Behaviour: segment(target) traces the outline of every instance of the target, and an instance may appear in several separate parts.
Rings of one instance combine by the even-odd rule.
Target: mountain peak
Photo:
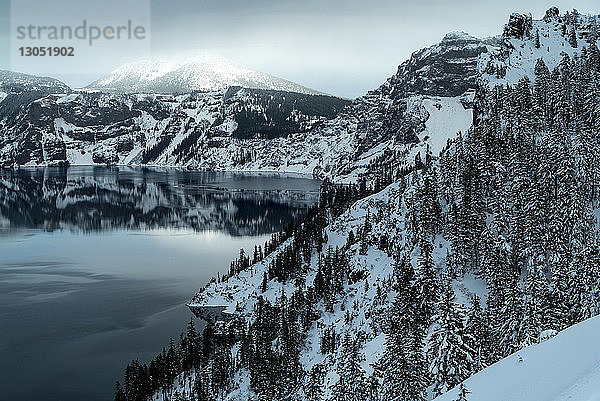
[[[278,90],[310,94],[317,94],[318,92],[289,81],[261,72],[256,71],[240,66],[221,56],[204,54],[196,56],[178,59],[158,59],[142,60],[126,64],[116,69],[107,76],[90,84],[87,88],[113,92],[138,93],[179,93],[197,91],[211,91],[222,90],[235,86],[258,89]]]
[[[463,31],[453,31],[448,33],[443,37],[442,42],[467,41],[479,41],[479,39]]]
[[[34,91],[60,93],[67,93],[72,90],[64,83],[54,78],[37,76],[16,72],[5,70],[0,70],[0,92],[17,92]]]

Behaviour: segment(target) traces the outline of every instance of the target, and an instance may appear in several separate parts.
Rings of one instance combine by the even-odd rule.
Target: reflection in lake
[[[120,378],[127,362],[133,358],[149,359],[184,328],[191,316],[183,304],[218,271],[226,271],[230,261],[244,248],[248,250],[305,212],[307,206],[317,200],[319,183],[310,179],[224,173],[204,173],[172,170],[112,169],[93,167],[76,167],[67,169],[40,169],[0,170],[0,356],[0,375],[3,385],[2,399],[13,400],[111,400],[114,381]]]
[[[39,228],[50,230],[58,228],[68,228],[91,231],[119,228],[144,229],[163,227],[176,228],[190,228],[197,231],[210,230],[225,231],[232,235],[252,235],[270,233],[281,229],[283,223],[293,220],[307,205],[316,201],[318,193],[318,181],[298,178],[283,178],[272,176],[209,172],[202,173],[176,170],[118,169],[80,167],[65,169],[0,170],[0,226]]]

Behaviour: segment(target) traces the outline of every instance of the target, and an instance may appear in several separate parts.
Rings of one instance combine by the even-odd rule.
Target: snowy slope
[[[342,346],[330,353],[323,354],[320,349],[320,342],[325,329],[332,327],[341,338],[346,334],[360,338],[362,360],[361,365],[368,375],[373,374],[373,367],[383,355],[385,337],[378,324],[377,314],[383,310],[381,305],[390,301],[396,293],[391,289],[394,261],[391,256],[373,246],[369,247],[366,255],[360,255],[358,243],[351,246],[348,252],[351,272],[362,272],[362,278],[353,283],[347,283],[341,295],[337,296],[332,312],[325,311],[324,301],[320,301],[315,307],[321,315],[307,331],[300,358],[300,363],[306,372],[318,364],[325,367],[327,372],[324,381],[325,400],[334,395],[334,386],[338,379],[336,368],[341,358]],[[261,283],[270,263],[292,240],[287,240],[273,253],[260,262],[220,283],[212,281],[197,293],[189,304],[195,307],[225,306],[224,313],[240,316],[251,323],[258,298],[262,297],[273,304],[277,303],[283,292],[289,299],[297,288],[293,279],[284,284],[275,279],[268,280],[266,292],[261,293]],[[391,238],[401,238],[400,246],[404,246],[406,227],[406,205],[401,200],[405,195],[397,184],[392,184],[380,192],[358,201],[326,228],[327,242],[324,246],[324,254],[329,246],[333,249],[344,246],[351,230],[356,234],[364,223],[368,211],[372,217],[385,209],[387,215],[381,222],[373,222],[372,236],[383,234]],[[468,277],[464,282],[456,282],[462,295],[458,301],[467,303],[473,293],[485,299],[485,286],[482,280]],[[437,269],[442,270],[446,268],[446,253],[450,245],[439,235],[435,241],[433,260]],[[306,288],[312,286],[318,267],[317,255],[313,254],[306,277]],[[248,377],[236,376],[235,387],[248,387]],[[231,393],[226,400],[247,400],[247,393],[236,399],[237,394]],[[414,254],[410,262],[416,266],[418,256]],[[379,289],[385,297],[378,299]]]
[[[217,91],[233,86],[262,89],[281,90],[301,93],[314,94],[318,92],[286,80],[238,66],[223,58],[212,56],[203,56],[179,60],[167,60],[163,59],[138,61],[126,64],[118,68],[105,77],[90,84],[88,89],[129,93],[183,93],[197,90],[202,91]]]
[[[555,14],[559,11],[555,9],[549,9],[543,19],[537,20],[529,20],[530,16],[513,14],[506,26],[501,45],[492,52],[482,54],[478,67],[482,74],[483,79],[491,85],[505,85],[509,83],[515,83],[525,77],[533,81],[535,77],[534,70],[537,60],[542,59],[551,72],[557,66],[566,55],[571,59],[581,55],[582,49],[589,46],[586,40],[591,25],[596,17],[585,15],[578,15],[577,24],[567,21],[562,17]],[[569,42],[569,33],[571,29],[575,29],[577,46],[573,48]],[[536,47],[536,36],[539,36],[540,48]],[[505,72],[498,72],[499,68],[505,69]],[[567,34],[562,34],[564,29]],[[596,45],[600,44],[597,40]]]
[[[35,91],[47,93],[67,93],[72,90],[67,85],[56,79],[47,77],[42,77],[4,70],[0,70],[0,88],[3,92],[10,93],[20,93],[26,91]]]
[[[469,401],[559,401],[576,400],[587,401],[600,400],[600,320],[600,315],[570,327],[549,340],[526,348],[477,373],[463,383],[471,393],[467,396]],[[453,401],[457,399],[457,387],[435,399],[435,401]]]
[[[419,152],[422,157],[428,146],[434,156],[460,131],[469,130],[472,121],[473,87],[481,79],[491,84],[515,83],[524,76],[532,77],[536,56],[541,56],[551,69],[564,46],[573,57],[582,48],[583,42],[574,49],[563,34],[554,35],[555,19],[532,21],[527,34],[519,34],[523,22],[529,23],[527,16],[512,16],[504,36],[498,39],[480,40],[463,33],[449,33],[440,43],[414,53],[383,85],[354,101],[351,108],[303,133],[295,133],[267,141],[262,138],[239,139],[227,137],[237,125],[232,118],[211,120],[219,134],[220,145],[205,149],[190,161],[189,167],[292,170],[351,181],[374,170],[372,163],[391,154],[397,163],[411,164]],[[424,186],[418,173],[410,173],[405,179],[353,204],[337,218],[328,221],[323,252],[346,245],[348,277],[360,277],[343,283],[343,288],[327,306],[323,298],[315,301],[316,316],[304,330],[299,363],[306,373],[316,366],[324,369],[323,400],[334,395],[343,348],[320,352],[320,340],[330,327],[342,338],[346,334],[357,339],[360,364],[368,377],[382,356],[386,341],[378,317],[396,294],[392,286],[393,250],[373,245],[392,238],[396,248],[408,250],[407,258],[414,268],[420,252],[410,240],[410,206]],[[599,322],[591,320],[566,331],[555,338],[524,350],[498,363],[466,382],[473,394],[467,400],[543,400],[594,399],[595,393],[587,391],[600,385],[600,358],[591,353],[578,357],[583,344],[593,351],[599,345],[593,336]],[[194,308],[220,308],[229,315],[237,315],[245,326],[255,318],[254,312],[261,296],[272,304],[280,302],[284,293],[288,300],[298,288],[308,289],[314,284],[319,266],[316,251],[306,261],[306,271],[295,280],[280,281],[273,279],[265,282],[265,292],[261,287],[270,262],[284,251],[290,239],[263,260],[236,274],[209,283],[190,300]],[[470,272],[451,281],[456,303],[466,305],[475,294],[485,303],[488,296],[485,281]],[[433,240],[433,264],[438,272],[448,272],[447,258],[453,251],[449,236],[437,235]],[[241,368],[235,375],[227,400],[251,400],[248,372]],[[347,244],[351,229],[355,236],[365,225],[367,212],[371,216],[370,247],[361,255],[358,243]],[[253,156],[242,164],[230,157],[241,149],[251,149]],[[537,51],[531,32],[534,27],[544,38],[540,47],[547,46],[545,52]],[[582,17],[582,24],[577,26],[577,36],[583,38],[587,19]],[[185,115],[205,116],[201,111],[186,107]],[[177,126],[175,142],[182,143],[184,134]],[[230,349],[235,360],[241,346],[238,342]],[[156,160],[160,163],[169,163],[169,154],[164,153]],[[455,390],[438,399],[456,400]],[[448,218],[450,206],[442,202],[443,215]],[[434,324],[425,340],[428,351]],[[299,389],[292,399],[305,399]]]

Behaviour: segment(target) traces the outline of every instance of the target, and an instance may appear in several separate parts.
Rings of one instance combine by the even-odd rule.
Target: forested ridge
[[[127,367],[123,386],[118,383],[115,400],[177,399],[186,400],[430,400],[463,382],[467,377],[511,354],[599,313],[600,303],[600,250],[597,215],[600,198],[600,60],[594,18],[585,47],[573,58],[564,52],[558,65],[550,70],[542,58],[536,62],[533,78],[495,86],[481,80],[476,88],[473,127],[451,139],[438,156],[427,151],[411,169],[400,163],[383,163],[364,180],[347,186],[324,181],[319,204],[302,219],[261,247],[232,263],[229,273],[208,284],[192,301],[209,304],[235,293],[231,303],[232,320],[209,323],[200,335],[192,326],[147,366],[135,361]],[[564,34],[572,47],[579,45],[572,37],[578,14],[566,13]],[[468,388],[461,387],[459,399],[468,399]],[[535,32],[527,33],[537,47]]]

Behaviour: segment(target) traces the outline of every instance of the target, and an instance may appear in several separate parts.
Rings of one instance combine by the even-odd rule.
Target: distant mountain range
[[[4,70],[0,70],[0,101],[4,99],[8,93],[19,93],[31,91],[49,93],[66,93],[71,92],[70,87],[57,79],[46,77],[41,77]]]
[[[163,59],[155,60],[146,60],[129,63],[118,68],[105,77],[90,84],[86,89],[100,90],[106,92],[129,93],[146,93],[169,94],[186,93],[194,91],[219,91],[234,86],[256,89],[275,90],[294,92],[306,94],[318,94],[319,92],[305,87],[284,79],[261,72],[251,70],[237,65],[223,58],[211,56],[203,56],[176,61]]]
[[[450,32],[438,43],[415,52],[379,87],[352,101],[324,95],[291,82],[236,66],[220,58],[202,57],[179,61],[145,61],[124,65],[106,77],[75,93],[59,81],[4,72],[0,81],[0,165],[104,164],[176,166],[199,169],[270,171],[307,173],[319,177],[355,177],[369,172],[378,163],[413,163],[418,154],[424,155],[428,147],[436,155],[458,131],[467,131],[472,124],[473,98],[478,83],[491,85],[513,83],[524,77],[534,80],[535,61],[541,58],[552,71],[566,54],[572,59],[584,45],[588,28],[582,25],[574,31],[579,47],[570,45],[572,35],[563,32],[559,16],[553,11],[542,20],[536,21],[516,14],[511,17],[502,35],[487,39],[479,39],[462,32]],[[539,35],[540,47],[535,42],[536,31]]]

